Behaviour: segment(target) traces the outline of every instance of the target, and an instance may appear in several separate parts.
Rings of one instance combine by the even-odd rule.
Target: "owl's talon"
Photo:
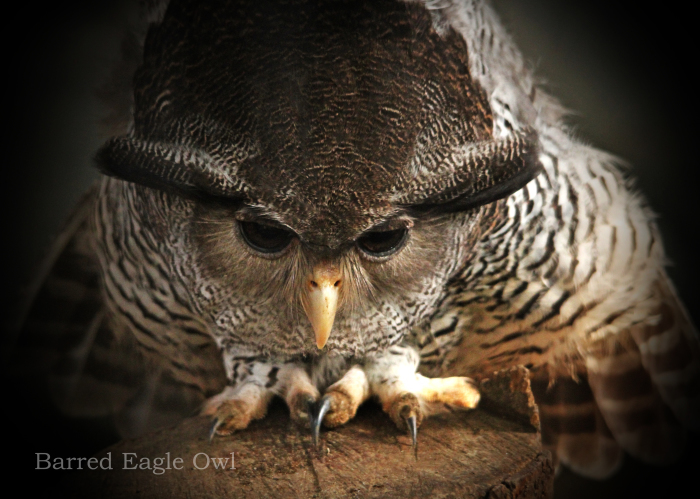
[[[318,425],[316,421],[316,401],[310,398],[306,400],[306,407],[309,426],[311,431],[313,439],[315,444],[318,438],[314,436],[318,433],[317,427]]]
[[[209,432],[209,441],[211,442],[216,434],[217,430],[223,421],[218,418],[214,418],[214,419]]]
[[[385,406],[384,410],[392,419],[399,429],[406,430],[410,418],[414,418],[417,428],[421,424],[424,416],[420,406],[420,402],[417,396],[410,392],[404,392],[394,398],[394,400]]]
[[[314,445],[318,446],[320,431],[320,427],[325,416],[331,406],[331,399],[329,396],[325,396],[319,401],[318,405],[314,404],[310,409],[310,423]]]
[[[412,444],[416,458],[417,458],[417,419],[415,415],[411,415],[405,419],[408,429],[412,439]]]
[[[403,394],[397,403],[400,407],[398,414],[402,419],[412,439],[412,446],[417,456],[417,430],[419,425],[422,420],[422,414],[420,411],[420,407],[415,405],[416,400],[414,394]]]
[[[210,442],[215,435],[223,436],[230,435],[236,431],[246,429],[252,419],[258,419],[255,414],[251,414],[250,406],[243,401],[239,400],[228,400],[219,405],[213,413],[214,419],[209,434]],[[264,416],[264,413],[258,416],[260,417]]]

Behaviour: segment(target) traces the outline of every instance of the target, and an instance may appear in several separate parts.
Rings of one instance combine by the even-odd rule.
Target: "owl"
[[[114,133],[96,153],[94,162],[104,175],[84,197],[62,232],[24,325],[20,345],[41,333],[64,345],[49,355],[51,391],[59,408],[73,416],[113,415],[123,435],[136,435],[199,411],[212,417],[210,439],[245,430],[251,421],[263,417],[273,397],[283,398],[293,420],[308,424],[316,441],[322,426],[336,427],[351,420],[362,403],[374,397],[396,425],[416,442],[422,420],[443,411],[476,408],[480,395],[474,380],[517,364],[528,367],[540,412],[544,445],[563,463],[586,476],[605,477],[618,467],[625,452],[649,462],[669,462],[681,452],[687,428],[699,430],[700,342],[666,272],[662,243],[651,212],[612,156],[577,141],[566,129],[561,105],[537,86],[537,81],[488,4],[477,0],[286,0],[174,0],[144,5],[148,27],[133,56],[123,63],[132,84],[115,99]]]

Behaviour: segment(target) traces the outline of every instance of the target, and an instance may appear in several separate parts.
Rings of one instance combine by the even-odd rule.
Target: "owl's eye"
[[[379,258],[389,256],[401,249],[407,239],[408,229],[404,228],[385,231],[374,231],[368,232],[357,239],[357,244],[358,248],[371,257],[375,257]]]
[[[289,246],[294,236],[294,232],[281,228],[252,222],[240,221],[239,224],[241,233],[246,243],[255,250],[261,253],[270,254],[279,253]]]

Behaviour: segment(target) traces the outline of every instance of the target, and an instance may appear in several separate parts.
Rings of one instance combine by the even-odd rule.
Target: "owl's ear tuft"
[[[523,187],[541,172],[542,166],[539,160],[539,144],[536,132],[529,128],[502,139],[494,139],[478,142],[457,148],[444,156],[437,170],[422,171],[412,177],[406,193],[395,198],[397,202],[416,212],[436,212],[440,213],[464,211],[505,198]]]
[[[95,156],[95,161],[98,168],[104,174],[151,188],[172,193],[189,198],[201,198],[225,200],[235,202],[244,198],[248,188],[244,183],[230,174],[210,156],[205,152],[179,145],[164,142],[143,140],[130,136],[121,136],[110,139],[99,149]]]

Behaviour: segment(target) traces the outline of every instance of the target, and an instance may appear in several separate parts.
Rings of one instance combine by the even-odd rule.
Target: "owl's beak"
[[[342,281],[339,269],[335,266],[327,263],[322,263],[315,266],[311,277],[306,281],[307,300],[304,301],[304,308],[311,323],[315,334],[317,347],[321,349],[325,346],[333,326]]]

